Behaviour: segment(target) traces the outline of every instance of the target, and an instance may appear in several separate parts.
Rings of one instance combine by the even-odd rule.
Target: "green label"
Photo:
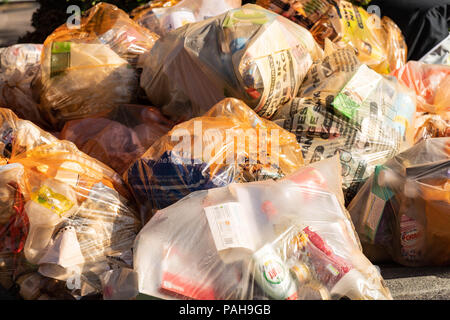
[[[71,42],[55,42],[52,44],[51,55],[50,77],[54,77],[62,73],[70,67],[70,62]]]
[[[242,22],[246,23],[250,23],[259,25],[263,25],[270,21],[267,15],[264,11],[260,11],[245,9],[246,10],[238,9],[237,10],[233,10],[229,12],[223,23],[223,28],[231,27]]]
[[[351,119],[355,116],[356,111],[359,109],[360,105],[354,101],[348,96],[342,93],[339,93],[336,97],[332,103],[333,107],[347,117]]]
[[[70,53],[71,47],[71,42],[53,42],[52,47],[51,53],[53,54],[64,53]]]
[[[381,187],[378,183],[378,179],[380,172],[386,169],[386,167],[382,165],[379,165],[375,167],[374,178],[373,176],[372,193],[373,193],[377,196],[385,201],[387,201],[394,196],[394,193],[390,188],[386,187]]]

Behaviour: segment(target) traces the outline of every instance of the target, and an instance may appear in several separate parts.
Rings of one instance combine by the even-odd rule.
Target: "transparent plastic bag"
[[[29,264],[34,265],[41,275],[67,282],[74,281],[80,285],[73,288],[77,295],[83,295],[83,290],[89,292],[101,292],[101,275],[113,266],[132,267],[131,249],[139,227],[135,212],[127,200],[130,196],[119,175],[107,166],[79,151],[72,142],[59,140],[40,129],[29,121],[18,119],[9,109],[0,109],[1,117],[9,120],[9,126],[3,126],[9,133],[10,154],[7,159],[8,164],[0,167],[0,176],[5,182],[5,213],[1,214],[4,219],[14,219],[19,222],[24,221],[22,234],[16,230],[20,225],[6,227],[7,237],[0,237],[3,246],[13,239],[17,245],[9,250],[19,248],[24,257]],[[16,194],[21,194],[21,210],[16,210],[11,217],[11,206],[17,207],[17,201],[11,202],[12,186],[9,176],[14,176],[17,180]],[[11,167],[20,169],[21,174],[6,174]],[[14,230],[15,238],[8,237]]]
[[[60,134],[59,139],[68,140],[76,144],[80,150],[111,167],[117,172],[122,175],[132,163],[138,158],[159,138],[165,134],[172,128],[174,124],[163,116],[157,109],[150,107],[138,105],[121,105],[105,115],[70,121],[66,123]]]
[[[420,142],[404,152],[397,155],[383,165],[377,166],[375,172],[361,189],[348,208],[362,242],[372,246],[374,252],[387,252],[395,262],[408,266],[450,266],[450,175],[450,138],[432,138]]]
[[[278,181],[264,181],[241,184],[195,192],[169,207],[161,210],[145,225],[136,239],[134,259],[134,269],[138,275],[139,293],[165,299],[239,300],[284,299],[290,300],[319,299],[327,300],[344,298],[357,299],[392,299],[378,271],[361,252],[359,241],[343,202],[339,171],[339,160],[335,157],[304,167],[288,178]]]
[[[229,10],[241,7],[243,1],[239,0],[183,0],[181,1],[168,1],[159,5],[149,5],[145,10],[135,11],[136,16],[134,20],[145,27],[161,36],[171,31],[183,26],[188,23],[198,22],[224,13]]]
[[[295,97],[298,89],[313,60],[322,57],[322,52],[308,31],[285,18],[258,6],[249,4],[202,22],[192,23],[171,32],[161,38],[150,52],[142,56],[143,71],[141,77],[141,86],[145,91],[150,101],[156,106],[162,108],[162,113],[174,120],[181,121],[203,115],[211,106],[227,97],[233,97],[242,100],[264,118],[270,118],[280,105]]]
[[[65,121],[83,118],[109,110],[121,103],[131,103],[136,95],[138,88],[138,73],[136,69],[138,62],[138,57],[151,49],[159,36],[133,22],[126,13],[111,4],[100,3],[87,11],[81,21],[80,28],[70,28],[65,24],[54,31],[45,41],[42,57],[42,75],[41,110],[56,129],[61,129]]]
[[[449,104],[450,96],[450,66],[425,64],[421,62],[409,61],[405,66],[394,71],[392,75],[399,79],[399,82],[415,91],[417,98],[417,107],[418,117],[423,119],[417,122],[415,137],[416,141],[429,137],[450,136],[450,108]]]
[[[402,66],[406,63],[407,53],[407,46],[401,31],[397,25],[389,18],[385,16],[381,19],[375,14],[370,14],[361,7],[352,4],[346,1],[339,1],[337,6],[331,6],[327,14],[322,17],[310,30],[318,43],[323,45],[326,38],[342,46],[349,45],[355,50],[359,60],[381,74],[388,74],[392,71]]]
[[[22,118],[32,121],[42,127],[49,126],[39,113],[38,99],[34,99],[32,83],[38,76],[40,68],[40,60],[43,45],[38,44],[18,44],[3,49],[0,53],[0,107],[11,109]]]
[[[163,31],[161,28],[160,22],[153,10],[153,9],[158,8],[166,8],[171,7],[175,5],[182,0],[163,0],[161,1],[152,1],[138,7],[134,9],[130,12],[130,16],[135,22],[144,27],[159,35],[163,35]]]
[[[344,191],[347,204],[352,199],[361,185],[370,175],[377,164],[381,164],[402,150],[407,148],[413,144],[416,103],[414,92],[403,86],[394,77],[383,77],[359,62],[352,50],[344,49],[335,50],[326,48],[326,58],[314,64],[308,73],[299,91],[299,97],[280,108],[272,119],[277,124],[296,135],[298,141],[302,147],[303,155],[306,163],[313,162],[339,154],[341,159]]]
[[[166,135],[153,144],[142,157],[132,164],[124,176],[141,208],[141,220],[146,222],[154,210],[167,207],[192,192],[226,185],[232,182],[245,182],[268,179],[277,179],[294,171],[303,164],[301,149],[294,136],[273,123],[260,117],[240,100],[227,98],[216,105],[202,117],[192,119],[176,126]]]

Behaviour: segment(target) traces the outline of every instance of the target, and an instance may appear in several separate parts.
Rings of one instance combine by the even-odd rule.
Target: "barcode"
[[[227,237],[229,238],[225,238],[223,239],[224,245],[230,245],[234,244],[234,239],[231,237]]]

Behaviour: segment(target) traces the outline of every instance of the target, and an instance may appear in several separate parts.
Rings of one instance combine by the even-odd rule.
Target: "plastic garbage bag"
[[[326,14],[332,5],[331,1],[325,0],[257,0],[256,4],[275,12],[295,22],[308,29],[312,28],[316,22]]]
[[[161,210],[147,223],[136,238],[134,260],[134,269],[138,275],[138,288],[140,293],[163,299],[206,299],[210,300],[239,299],[255,300],[266,299],[294,300],[315,299],[324,300],[345,298],[356,299],[392,299],[378,271],[361,252],[359,241],[343,202],[339,173],[340,167],[336,157],[304,167],[286,179],[279,181],[264,181],[241,184],[195,192],[169,207]]]
[[[11,253],[22,253],[28,263],[36,266],[41,275],[63,281],[74,282],[73,290],[77,290],[78,295],[101,291],[100,275],[114,267],[132,267],[131,248],[139,227],[135,212],[127,199],[129,195],[119,175],[107,166],[79,151],[72,142],[59,140],[40,129],[29,121],[18,119],[9,109],[0,109],[0,115],[11,122],[10,139],[11,151],[6,165],[0,166],[0,181],[4,180],[5,210],[1,215],[3,221],[16,221],[16,225],[6,224],[6,236],[0,236],[1,247],[9,245]],[[10,200],[13,193],[17,196],[19,200]],[[18,180],[14,186],[11,176]],[[17,171],[15,175],[11,168]]]
[[[351,45],[357,54],[359,60],[381,74],[387,74],[405,64],[407,55],[407,47],[401,31],[395,23],[385,15],[381,20],[376,14],[370,14],[361,7],[352,4],[346,1],[339,1],[337,5],[331,6],[329,10],[310,30],[318,43],[323,45],[326,38],[343,46],[347,45]]]
[[[148,5],[146,9],[138,10],[135,11],[136,16],[134,20],[159,35],[163,35],[188,23],[198,22],[224,13],[229,10],[241,7],[243,1],[239,0],[184,0],[180,1],[168,1],[160,5]]]
[[[41,110],[56,129],[61,129],[65,121],[83,118],[110,110],[119,104],[132,102],[139,88],[137,66],[139,56],[151,49],[158,36],[132,21],[125,12],[112,5],[104,3],[99,3],[85,13],[79,28],[70,28],[65,24],[54,31],[45,41],[42,57],[42,77]]]
[[[352,50],[327,50],[325,59],[314,64],[308,73],[299,91],[299,96],[281,108],[272,119],[277,124],[296,135],[298,141],[302,147],[303,155],[306,163],[313,162],[339,154],[342,167],[344,193],[347,204],[352,199],[361,185],[370,175],[377,164],[382,164],[396,154],[413,144],[415,111],[416,107],[415,96],[411,90],[403,86],[393,77],[384,77],[359,62]]]
[[[313,60],[322,57],[322,52],[308,31],[285,18],[258,6],[249,4],[201,22],[192,23],[171,32],[161,38],[150,52],[142,56],[143,71],[141,77],[141,87],[144,88],[149,99],[155,106],[161,107],[164,115],[180,121],[203,115],[213,105],[226,97],[233,97],[242,100],[264,118],[270,118],[281,104],[285,103],[294,97]]]
[[[434,65],[413,61],[409,61],[405,66],[394,71],[392,75],[399,79],[399,82],[415,91],[417,96],[417,117],[418,119],[415,130],[415,142],[430,137],[435,137],[450,136],[450,107],[448,102],[450,98],[450,66],[442,65]]]
[[[153,9],[158,8],[166,8],[171,7],[175,5],[182,0],[163,0],[161,1],[152,1],[138,7],[134,9],[130,12],[130,17],[136,22],[140,25],[146,28],[159,35],[163,35],[163,31],[161,28],[160,22],[156,15],[153,11]]]
[[[156,142],[137,160],[129,168],[124,177],[141,208],[141,220],[146,222],[154,210],[167,207],[194,191],[224,186],[232,182],[245,182],[268,179],[278,179],[294,171],[303,164],[301,149],[296,140],[294,135],[284,130],[270,121],[261,118],[240,100],[228,98],[213,106],[203,117],[195,118],[174,127],[171,131]]]
[[[41,53],[43,45],[37,44],[18,44],[3,49],[0,53],[0,107],[9,108],[22,118],[32,121],[42,127],[49,126],[39,113],[39,99],[34,98],[32,84],[39,74]]]
[[[159,138],[165,134],[172,128],[174,124],[163,116],[157,109],[150,107],[138,105],[123,105],[114,109],[110,112],[102,116],[88,118],[84,119],[72,120],[66,123],[60,134],[60,139],[68,140],[76,144],[80,150],[102,162],[109,166],[117,172],[122,175],[132,163],[138,158]]]
[[[446,65],[450,66],[450,34],[448,37],[441,42],[439,44],[423,57],[418,61],[429,64],[433,64]]]
[[[375,172],[361,189],[348,208],[360,238],[363,243],[375,246],[376,250],[387,252],[395,262],[408,266],[430,266],[434,265],[445,266],[450,265],[450,166],[450,138],[432,138],[420,142],[406,151],[397,155],[383,165],[377,166]]]

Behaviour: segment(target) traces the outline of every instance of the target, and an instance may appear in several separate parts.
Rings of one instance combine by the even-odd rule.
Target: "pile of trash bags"
[[[295,0],[257,0],[245,5],[236,0],[153,0],[127,13],[110,4],[99,3],[84,13],[78,26],[61,25],[41,44],[19,44],[0,49],[0,286],[19,299],[40,299],[201,299],[270,300],[393,299],[376,264],[392,261],[405,266],[450,266],[450,161],[450,72],[447,38],[419,61],[407,61],[408,50],[401,29],[385,15],[382,19],[360,7],[369,1]]]

